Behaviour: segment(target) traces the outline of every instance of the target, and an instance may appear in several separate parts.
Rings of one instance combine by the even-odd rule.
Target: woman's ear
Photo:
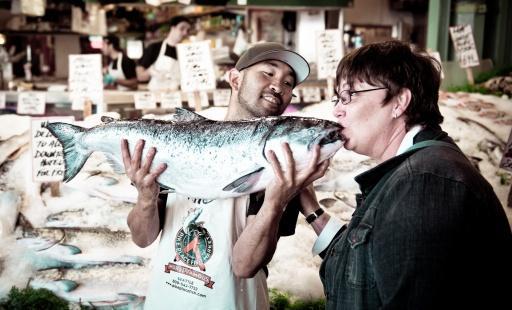
[[[406,110],[411,100],[412,95],[410,90],[406,88],[403,88],[399,93],[396,98],[397,98],[393,110],[393,115],[397,117],[398,117],[403,114]]]
[[[240,87],[242,76],[241,72],[236,69],[237,68],[233,68],[228,71],[228,82],[230,85],[233,91],[238,91],[239,87]]]

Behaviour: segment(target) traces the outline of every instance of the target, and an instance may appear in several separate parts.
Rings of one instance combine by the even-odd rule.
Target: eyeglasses
[[[381,87],[379,88],[370,89],[355,91],[347,90],[343,90],[338,97],[337,95],[336,95],[332,97],[331,101],[332,101],[335,106],[336,106],[339,101],[342,105],[346,105],[350,103],[352,95],[357,93],[366,92],[384,89],[388,89],[385,87]]]

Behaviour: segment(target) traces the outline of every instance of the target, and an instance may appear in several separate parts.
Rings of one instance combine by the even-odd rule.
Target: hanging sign
[[[199,41],[201,42],[196,42],[177,45],[178,59],[179,59],[181,80],[181,90],[185,92],[190,92],[215,89],[216,83],[216,76],[214,71],[214,67],[211,54],[209,41]]]
[[[331,29],[319,32],[318,31],[316,37],[317,45],[317,59],[318,75],[318,79],[322,79],[335,78],[337,66],[343,55],[342,46],[342,35],[340,29]]]
[[[470,67],[479,66],[479,60],[477,51],[472,32],[472,29],[470,25],[458,25],[450,28],[450,32],[451,36],[454,46],[459,64],[461,68],[466,68]]]
[[[97,113],[103,112],[103,82],[102,71],[101,54],[79,54],[77,55],[69,55],[69,71],[68,86],[73,110],[83,110],[85,100],[89,100],[97,106]]]

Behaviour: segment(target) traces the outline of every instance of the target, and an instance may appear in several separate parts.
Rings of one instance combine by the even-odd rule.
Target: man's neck
[[[112,60],[116,60],[118,57],[120,53],[118,51],[115,50],[111,51],[110,56],[110,57]]]
[[[167,44],[171,46],[175,46],[180,42],[176,42],[176,41],[171,34],[170,32],[164,41]]]

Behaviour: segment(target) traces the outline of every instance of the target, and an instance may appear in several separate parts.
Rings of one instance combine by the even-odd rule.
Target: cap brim
[[[247,67],[248,67],[262,61],[269,60],[278,60],[283,62],[289,65],[295,73],[296,81],[295,85],[302,83],[308,76],[310,72],[310,68],[308,63],[303,57],[296,53],[292,51],[284,50],[270,50],[255,57]]]

